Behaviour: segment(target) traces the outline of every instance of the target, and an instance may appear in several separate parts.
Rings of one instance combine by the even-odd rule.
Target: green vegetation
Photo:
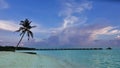
[[[11,46],[0,46],[0,51],[14,51],[15,47]],[[18,47],[17,50],[37,50],[34,48],[22,47]]]
[[[20,29],[15,32],[21,32],[20,35],[21,36],[20,40],[16,46],[15,49],[16,51],[18,47],[23,38],[26,33],[27,33],[28,39],[28,41],[31,36],[33,39],[33,34],[31,30],[30,29],[35,27],[37,26],[32,26],[30,25],[31,23],[32,22],[27,19],[23,20],[25,21],[21,21],[20,25],[23,25],[19,28]]]

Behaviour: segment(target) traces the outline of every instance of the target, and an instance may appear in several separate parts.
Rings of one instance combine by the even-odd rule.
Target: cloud
[[[114,38],[119,39],[120,39],[120,35],[118,35]]]
[[[84,44],[82,45],[88,44],[87,42],[90,36],[88,35],[90,34],[84,33],[83,34],[81,33],[82,31],[81,27],[80,29],[78,28],[77,27],[82,25],[87,22],[87,17],[83,15],[82,16],[82,12],[86,12],[84,11],[89,10],[92,8],[92,3],[87,1],[81,1],[81,3],[78,3],[74,0],[65,0],[65,2],[62,2],[62,7],[64,8],[60,11],[59,16],[63,17],[63,20],[62,25],[56,28],[43,29],[43,31],[47,33],[47,31],[50,35],[47,40],[46,38],[44,41],[40,41],[40,43],[45,43],[42,45],[78,45],[82,44],[80,45]],[[85,43],[81,41],[86,41],[86,43]],[[77,13],[79,16],[76,16]]]
[[[92,9],[92,2],[88,1],[85,1],[77,2],[74,0],[65,0],[63,1],[62,2],[62,7],[63,7],[61,12],[58,14],[61,16],[70,16],[75,13],[81,13],[85,11],[85,10],[89,10]]]
[[[72,26],[72,24],[78,21],[78,18],[74,16],[69,16],[71,17],[67,17],[64,19],[63,28],[65,28],[69,26]]]
[[[14,21],[4,20],[0,20],[0,29],[4,30],[13,31],[17,30],[19,27],[17,23],[16,25]]]
[[[82,1],[78,3],[74,0],[64,0],[66,1],[62,2],[62,7],[63,7],[59,14],[59,16],[62,16],[63,18],[63,25],[59,28],[63,29],[74,26],[79,25],[86,23],[87,19],[87,17],[83,15],[82,16],[82,12],[86,12],[84,11],[89,10],[92,8],[92,2],[86,1]],[[78,15],[80,16],[77,16]]]
[[[0,9],[4,9],[9,8],[9,7],[8,3],[4,0],[0,0]]]
[[[62,10],[59,12],[59,16],[63,17],[63,20],[62,25],[58,26],[60,27],[45,29],[47,28],[43,28],[43,27],[38,29],[40,33],[44,33],[45,35],[45,33],[50,34],[55,34],[53,35],[57,34],[61,33],[61,32],[70,27],[80,26],[81,25],[85,23],[86,23],[87,19],[87,17],[83,15],[77,16],[74,14],[78,13],[76,14],[81,14],[83,12],[87,10],[90,10],[92,7],[92,3],[87,1],[83,1],[80,3],[78,3],[74,0],[66,0],[63,2],[64,1],[61,2],[62,6]]]
[[[20,26],[19,23],[14,22],[16,21],[6,20],[0,20],[0,29],[5,30],[11,31],[15,31],[19,29]],[[36,28],[32,29],[34,32],[39,33],[37,32],[43,33],[47,33],[47,30],[43,28],[42,28],[40,24],[37,24],[33,22],[31,25],[33,25],[38,26]],[[18,22],[19,22],[19,21],[18,20]]]
[[[52,34],[50,37],[39,42],[39,44],[44,45],[49,45],[53,47],[80,47],[97,46],[95,47],[99,46],[100,47],[101,45],[105,46],[106,44],[106,46],[115,45],[119,44],[116,39],[117,37],[117,39],[119,38],[120,30],[120,29],[115,26],[109,26],[111,25],[101,26],[103,25],[96,26],[99,24],[94,24],[92,25],[83,26],[81,27],[82,26],[69,27],[56,34]],[[106,36],[111,36],[111,39],[102,39],[98,37],[103,37],[101,36],[108,37]]]
[[[120,34],[120,30],[116,29],[118,27],[109,26],[107,26],[105,27],[93,30],[91,36],[92,39],[96,39],[98,37],[96,36],[103,35],[109,35]]]
[[[64,18],[63,19],[62,25],[58,26],[60,27],[53,28],[49,28],[49,29],[44,27],[40,25],[41,26],[37,26],[37,28],[33,29],[33,31],[38,32],[44,34],[57,34],[70,27],[78,26],[82,24],[86,23],[87,19],[87,17],[83,16],[77,16],[73,14],[77,14],[75,13],[80,14],[83,12],[88,9],[88,10],[92,8],[92,4],[91,6],[92,3],[87,1],[83,1],[80,3],[75,2],[75,0],[69,1],[71,0],[65,0],[65,2],[61,2],[62,4],[63,9],[59,12],[59,15]],[[72,11],[69,11],[70,10]]]

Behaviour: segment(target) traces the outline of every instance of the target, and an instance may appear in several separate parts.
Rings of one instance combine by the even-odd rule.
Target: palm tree
[[[23,38],[26,33],[28,37],[28,41],[30,37],[33,38],[33,34],[31,30],[30,29],[35,27],[37,26],[32,26],[30,25],[32,21],[30,21],[27,19],[23,20],[25,21],[20,21],[21,28],[20,26],[19,30],[15,31],[17,32],[21,32],[20,35],[21,37],[18,43],[15,48],[15,52],[16,51],[19,45]]]

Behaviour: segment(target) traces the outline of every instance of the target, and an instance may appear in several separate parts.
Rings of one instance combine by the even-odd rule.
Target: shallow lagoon
[[[45,50],[39,51],[41,50],[36,51],[32,51],[32,52],[36,52],[37,54],[42,55],[53,57],[56,59],[61,60],[72,65],[73,66],[75,67],[73,68],[120,68],[120,49],[114,49],[112,50],[47,50],[43,51]]]

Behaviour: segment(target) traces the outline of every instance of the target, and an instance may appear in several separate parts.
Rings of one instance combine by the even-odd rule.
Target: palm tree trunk
[[[25,32],[24,32],[21,38],[15,48],[14,53],[16,51],[19,45],[23,38],[25,34]]]

